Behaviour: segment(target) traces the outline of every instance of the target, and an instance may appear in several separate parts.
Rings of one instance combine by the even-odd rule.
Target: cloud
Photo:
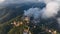
[[[0,0],[0,3],[2,3],[6,0]]]
[[[24,16],[33,17],[32,23],[40,23],[40,18],[42,13],[43,13],[41,9],[39,8],[31,8],[27,10],[24,10]]]
[[[33,15],[33,16],[35,15],[35,16],[37,16],[37,17],[40,16],[41,13],[42,18],[51,18],[51,17],[55,17],[57,15],[59,10],[60,10],[60,6],[59,3],[55,1],[52,1],[46,4],[46,7],[44,9],[38,9],[37,11],[36,8],[31,8],[29,10],[25,11],[25,14],[29,16]],[[40,12],[38,10],[40,10]],[[33,14],[34,14],[34,15]]]
[[[42,17],[47,18],[55,17],[58,13],[59,9],[59,4],[56,2],[51,2],[47,3],[47,4]]]
[[[48,3],[53,1],[60,2],[60,0],[42,0],[46,3]]]
[[[41,9],[37,8],[31,8],[29,9],[24,11],[24,15],[29,16],[29,17],[32,16],[36,19],[40,17],[42,13]]]

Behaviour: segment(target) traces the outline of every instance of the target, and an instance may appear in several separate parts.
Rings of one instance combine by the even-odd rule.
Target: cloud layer
[[[27,12],[25,9],[24,14],[25,15],[31,17],[32,16],[36,19],[40,17],[42,13],[41,9],[37,8],[32,8],[28,9]]]
[[[43,14],[43,17],[50,18],[50,17],[54,17],[58,14],[59,8],[59,4],[56,2],[51,2],[47,3],[47,4]]]

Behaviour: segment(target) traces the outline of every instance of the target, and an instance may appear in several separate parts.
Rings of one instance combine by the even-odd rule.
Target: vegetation
[[[51,34],[53,31],[53,34],[55,30],[56,34],[60,34],[60,32],[56,31],[58,30],[52,29],[54,28],[48,29],[47,26],[46,28],[44,24],[38,25],[40,26],[34,25],[32,24],[34,23],[27,23],[31,21],[29,21],[27,22],[26,20],[22,19],[22,16],[17,16],[19,17],[14,18],[11,20],[3,24],[0,24],[0,34],[24,34],[22,33],[26,31],[27,33],[28,34]]]

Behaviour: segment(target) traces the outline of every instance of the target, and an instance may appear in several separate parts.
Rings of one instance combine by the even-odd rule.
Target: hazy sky
[[[19,3],[30,2],[42,2],[42,1],[46,3],[53,1],[60,2],[60,0],[0,0],[0,4],[4,4],[15,3]]]
[[[37,0],[4,0],[0,0],[0,3],[18,3],[29,2],[37,2]],[[38,0],[39,1],[41,0]]]

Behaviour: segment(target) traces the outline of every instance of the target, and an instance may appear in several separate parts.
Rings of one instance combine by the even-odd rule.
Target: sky
[[[39,2],[45,2],[46,4],[52,1],[55,1],[60,3],[60,0],[0,0],[0,4],[5,4],[16,3],[20,3],[31,2],[36,2],[34,3]]]

